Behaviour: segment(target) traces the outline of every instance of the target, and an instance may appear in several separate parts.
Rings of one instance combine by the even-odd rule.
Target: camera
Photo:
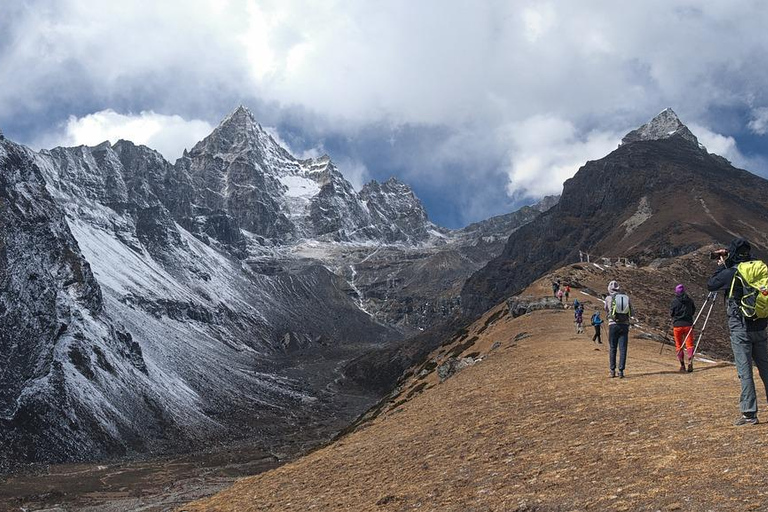
[[[728,255],[728,251],[725,249],[719,249],[709,253],[709,258],[713,260],[719,259],[722,255],[722,257],[727,259]]]

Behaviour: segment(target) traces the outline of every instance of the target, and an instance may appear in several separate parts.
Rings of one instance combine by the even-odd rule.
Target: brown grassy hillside
[[[739,385],[734,367],[727,363],[701,360],[691,374],[677,372],[677,363],[669,346],[659,355],[660,343],[638,337],[642,329],[631,330],[626,379],[608,379],[607,345],[595,346],[586,334],[574,334],[571,310],[543,310],[513,318],[501,304],[437,351],[405,381],[381,408],[381,412],[335,443],[280,468],[242,480],[225,492],[181,508],[186,511],[292,511],[321,510],[376,511],[434,510],[445,511],[564,510],[768,510],[768,477],[765,470],[768,454],[768,424],[735,428],[731,424],[738,414]],[[439,374],[451,358],[471,364],[441,382]],[[549,294],[546,278],[524,292],[534,297]]]

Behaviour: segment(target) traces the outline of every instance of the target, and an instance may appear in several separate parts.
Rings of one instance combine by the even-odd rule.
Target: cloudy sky
[[[736,165],[765,176],[768,170],[768,10],[761,1],[645,0],[641,2],[514,0],[324,0],[320,2],[289,0],[126,0],[117,3],[91,0],[0,0],[0,127],[7,137],[35,148],[84,144],[125,138],[154,147],[172,161],[208,133],[229,112],[242,103],[297,156],[328,153],[357,188],[367,180],[396,176],[414,187],[434,221],[450,228],[509,211],[547,194],[560,193],[562,183],[587,160],[600,158],[615,148],[623,135],[670,106],[711,151],[724,155]]]

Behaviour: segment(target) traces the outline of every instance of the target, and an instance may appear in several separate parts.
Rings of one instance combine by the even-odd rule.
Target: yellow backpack
[[[733,296],[733,291],[737,278],[741,284],[743,289],[743,295],[739,304],[740,309],[745,318],[754,319],[768,318],[768,267],[763,261],[757,260],[739,263],[730,288],[729,298]]]

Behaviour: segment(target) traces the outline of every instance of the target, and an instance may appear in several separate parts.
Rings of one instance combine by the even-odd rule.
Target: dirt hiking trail
[[[768,510],[768,423],[743,427],[731,426],[738,415],[739,383],[734,366],[723,361],[695,362],[694,373],[679,373],[673,347],[666,346],[661,356],[659,342],[638,339],[639,329],[630,331],[626,379],[608,378],[607,338],[602,345],[593,344],[589,318],[598,301],[590,300],[585,311],[585,334],[575,334],[572,310],[541,310],[514,319],[501,304],[474,324],[465,335],[475,339],[471,347],[456,341],[433,356],[437,363],[451,352],[461,358],[471,351],[475,362],[441,382],[429,365],[401,386],[398,400],[392,399],[381,414],[337,442],[282,467],[237,482],[230,490],[179,509],[186,511],[295,511],[318,510],[378,511],[427,510],[465,512],[473,511],[688,510]],[[760,409],[766,410],[765,395],[758,386]]]

